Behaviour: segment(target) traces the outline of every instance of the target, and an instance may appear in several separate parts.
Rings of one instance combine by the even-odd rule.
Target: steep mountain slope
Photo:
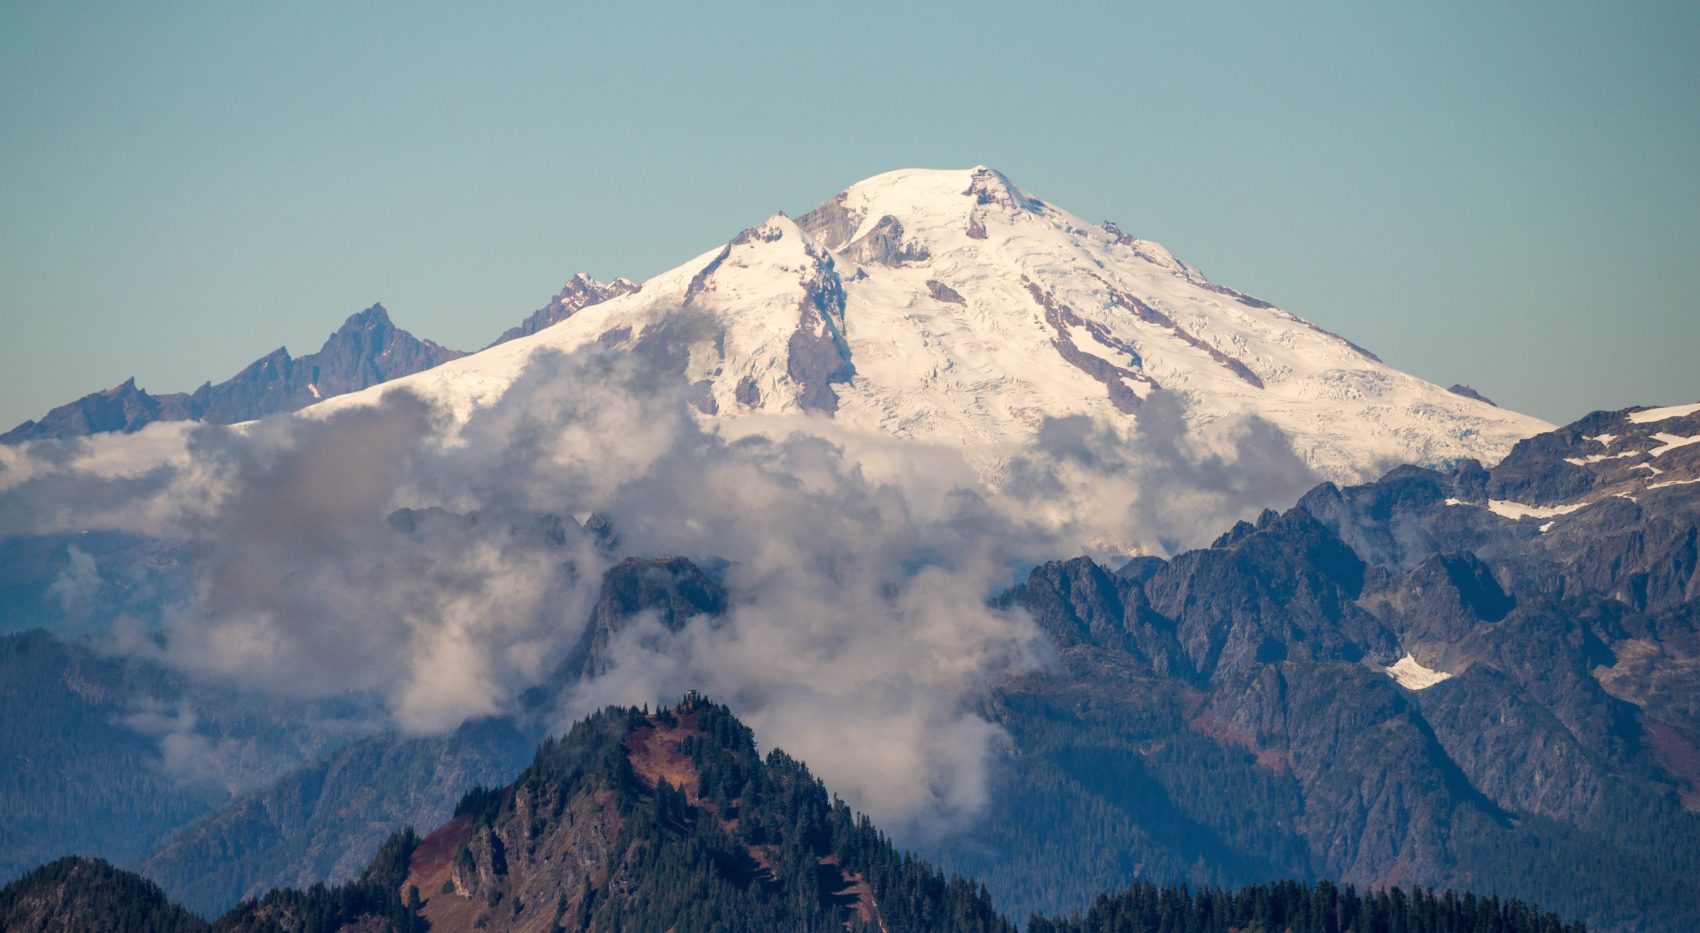
[[[726,416],[810,412],[833,416],[841,426],[962,447],[993,480],[1047,419],[1081,414],[1124,427],[1154,391],[1185,393],[1194,429],[1247,414],[1265,418],[1283,430],[1304,460],[1330,479],[1362,480],[1395,463],[1439,464],[1467,457],[1495,461],[1517,440],[1547,425],[1396,371],[1363,349],[1268,304],[1211,282],[1160,247],[1037,201],[990,168],[894,172],[855,185],[796,221],[779,214],[630,292],[591,304],[551,328],[332,405],[369,404],[385,392],[406,388],[464,413],[501,395],[536,351],[598,344],[628,348],[689,381],[699,411]]]
[[[193,392],[155,396],[137,387],[133,378],[112,389],[92,394],[54,409],[39,420],[28,421],[0,436],[0,442],[9,444],[42,438],[59,438],[106,432],[133,432],[152,422],[190,420],[229,424],[296,410],[325,398],[348,393],[430,368],[463,355],[395,327],[382,305],[374,305],[348,318],[317,352],[295,359],[281,346],[222,383],[204,384]]]
[[[1207,549],[1107,569],[1085,558],[1041,566],[1005,600],[1028,609],[1060,649],[1056,667],[1009,683],[986,706],[1014,741],[992,808],[1005,816],[935,854],[947,865],[983,878],[1008,908],[1056,910],[1131,874],[1227,884],[1280,875],[1342,879],[1364,885],[1418,882],[1534,898],[1606,930],[1688,930],[1700,911],[1691,880],[1700,869],[1700,571],[1700,405],[1599,414],[1523,442],[1492,472],[1471,461],[1444,473],[1405,466],[1366,486],[1319,486],[1289,512],[1238,525]]]

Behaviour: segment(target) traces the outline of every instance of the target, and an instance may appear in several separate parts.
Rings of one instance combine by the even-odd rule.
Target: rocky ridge
[[[62,438],[109,432],[131,433],[157,421],[201,421],[217,424],[230,424],[297,410],[324,399],[353,392],[438,365],[465,355],[396,328],[382,305],[374,305],[348,318],[317,352],[295,359],[281,346],[220,384],[206,383],[192,392],[154,395],[139,388],[132,377],[114,388],[87,395],[0,435],[0,443],[12,444],[45,438]]]

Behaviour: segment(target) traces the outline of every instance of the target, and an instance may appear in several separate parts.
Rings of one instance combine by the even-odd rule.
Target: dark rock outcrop
[[[651,614],[666,632],[679,632],[695,616],[720,616],[728,605],[726,590],[685,557],[661,559],[626,558],[604,574],[596,604],[580,643],[562,666],[586,678],[604,673],[613,665],[608,653],[615,638],[643,616]]]
[[[1497,407],[1497,403],[1492,400],[1470,386],[1462,384],[1454,384],[1448,387],[1448,391],[1461,396],[1483,402],[1487,404]]]
[[[929,279],[926,284],[930,294],[937,301],[965,306],[966,302],[962,295],[944,283]]]
[[[745,376],[739,381],[734,394],[735,400],[748,407],[758,407],[761,402],[761,390],[753,377]]]
[[[641,291],[642,286],[624,278],[617,278],[607,283],[598,282],[582,272],[573,276],[549,303],[535,312],[518,325],[507,330],[488,346],[495,346],[518,338],[532,335],[564,320],[587,307],[621,296]]]
[[[845,255],[855,262],[869,265],[900,266],[907,263],[924,261],[931,257],[926,245],[905,239],[905,229],[899,218],[886,214],[878,220],[868,232],[845,248]]]

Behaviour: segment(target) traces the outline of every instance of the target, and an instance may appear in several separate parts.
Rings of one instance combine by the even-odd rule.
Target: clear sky
[[[1219,282],[1265,297],[1437,383],[1467,382],[1506,405],[1562,422],[1593,409],[1700,399],[1700,2],[1114,3],[689,4],[544,2],[477,11],[467,3],[0,3],[0,430],[130,375],[160,393],[223,378],[278,345],[310,353],[346,315],[382,300],[402,327],[458,348],[478,347],[543,303],[573,271],[641,279],[710,248],[777,209],[798,214],[858,179],[897,167],[994,165],[1040,198],[1160,242]]]

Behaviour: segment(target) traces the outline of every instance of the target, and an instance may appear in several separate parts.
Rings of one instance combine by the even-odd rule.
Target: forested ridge
[[[594,930],[748,930],[941,929],[1014,933],[1016,927],[997,913],[983,888],[898,851],[865,816],[856,816],[799,762],[777,749],[760,757],[752,733],[723,707],[695,699],[651,716],[637,709],[611,709],[576,725],[567,736],[543,744],[534,763],[507,789],[472,791],[456,812],[470,821],[449,882],[493,909],[477,915],[489,928],[524,927],[535,906],[522,903],[503,917],[493,907],[547,891],[557,928]],[[605,863],[564,885],[558,876],[534,877],[559,862],[561,852],[599,854]],[[606,843],[594,831],[554,836],[537,822],[560,821],[570,812],[581,826],[618,827]]]

